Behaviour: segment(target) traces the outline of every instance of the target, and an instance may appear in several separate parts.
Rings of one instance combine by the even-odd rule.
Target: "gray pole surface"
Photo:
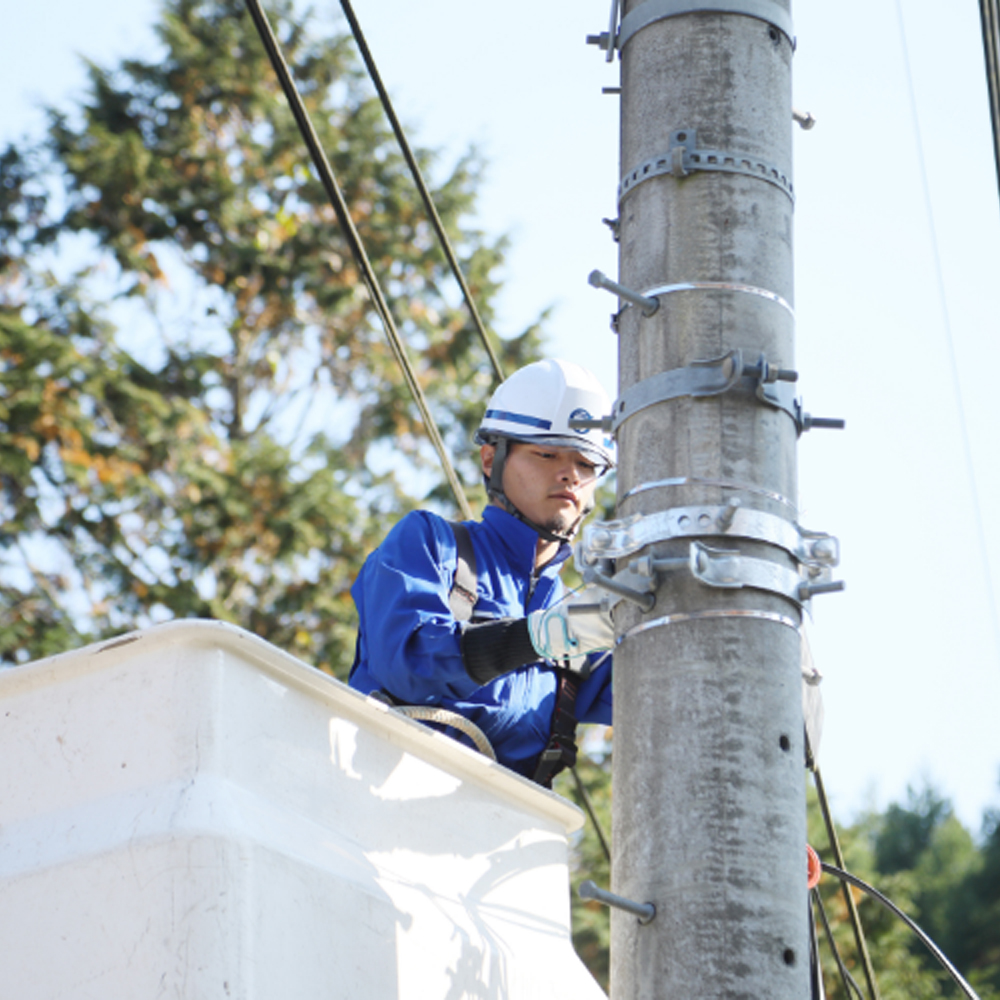
[[[709,587],[681,568],[660,573],[652,611],[623,601],[615,611],[616,629],[624,638],[615,655],[614,892],[628,899],[655,904],[656,918],[647,924],[617,909],[612,915],[612,996],[615,1000],[802,999],[809,996],[804,749],[800,669],[800,604],[772,589]],[[652,315],[625,303],[619,317],[620,396],[651,377],[741,348],[744,361],[794,369],[792,232],[791,163],[791,45],[789,0],[729,0],[700,4],[677,0],[624,0],[622,34],[647,12],[659,17],[625,37],[621,53],[621,169],[628,182],[620,201],[620,284],[660,303]],[[736,498],[740,511],[758,511],[796,522],[796,424],[787,411],[766,405],[746,386],[702,399],[684,395],[654,403],[624,419],[619,428],[618,519],[701,505],[717,510]],[[798,563],[786,549],[755,536],[735,538],[708,524],[698,541],[794,571]],[[737,154],[747,173],[683,168],[683,152],[671,152],[671,136],[697,150]],[[688,559],[692,539],[674,537],[645,548],[659,559]]]

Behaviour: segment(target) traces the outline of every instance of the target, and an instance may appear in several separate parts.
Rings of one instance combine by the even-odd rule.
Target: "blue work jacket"
[[[554,665],[543,661],[527,664],[480,686],[467,673],[460,649],[461,623],[455,620],[448,602],[457,565],[457,544],[449,523],[428,511],[415,511],[405,516],[366,561],[351,590],[359,615],[358,649],[349,684],[365,694],[383,690],[407,705],[438,706],[460,713],[484,731],[501,763],[530,778],[535,764],[550,735],[558,678]],[[534,574],[537,533],[498,506],[489,505],[480,522],[467,522],[475,554],[479,597],[474,609],[474,621],[527,616],[528,612],[553,606],[564,593],[558,572],[572,550],[564,544],[553,561]],[[611,724],[611,657],[606,655],[579,687],[575,710],[579,721]]]

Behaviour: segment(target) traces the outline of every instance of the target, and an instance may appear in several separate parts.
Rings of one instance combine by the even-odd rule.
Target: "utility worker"
[[[489,498],[482,520],[455,525],[428,511],[414,511],[404,517],[367,559],[351,591],[359,613],[358,645],[349,685],[398,705],[442,707],[471,720],[490,741],[500,763],[548,788],[556,772],[576,761],[575,722],[611,723],[611,669],[612,623],[594,588],[566,597],[559,575],[578,527],[591,508],[599,478],[614,465],[613,445],[600,430],[575,430],[569,420],[598,418],[610,412],[610,401],[597,379],[580,366],[556,359],[527,365],[507,379],[492,395],[476,437]],[[463,561],[476,567],[466,587],[460,580]]]

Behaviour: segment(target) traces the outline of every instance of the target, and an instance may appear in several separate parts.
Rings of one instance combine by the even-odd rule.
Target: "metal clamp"
[[[788,11],[772,0],[646,0],[623,18],[616,40],[617,49],[621,50],[635,34],[649,25],[670,17],[699,12],[708,12],[742,14],[764,21],[783,33],[794,48],[795,42],[791,17]]]
[[[816,418],[804,411],[789,384],[798,380],[796,371],[775,367],[761,354],[756,364],[745,364],[741,350],[736,349],[721,357],[695,361],[685,367],[662,372],[636,383],[616,400],[611,414],[599,419],[570,419],[570,427],[580,430],[598,428],[614,434],[625,421],[652,405],[680,397],[702,398],[719,395],[738,387],[752,388],[760,401],[789,415],[795,424],[798,435],[813,428],[844,428],[844,420],[831,418]]]
[[[695,541],[690,544],[689,564],[692,575],[702,583],[713,588],[732,589],[750,588],[767,591],[787,598],[800,605],[807,602],[813,594],[843,589],[843,583],[831,581],[829,567],[815,565],[802,567],[797,571],[768,560],[743,555],[737,551],[716,549]]]
[[[844,582],[832,580],[831,565],[819,562],[800,563],[794,569],[768,559],[744,555],[737,550],[712,548],[699,541],[691,541],[686,557],[661,558],[648,554],[632,560],[626,570],[615,574],[613,579],[591,567],[585,570],[584,577],[587,582],[609,589],[613,596],[608,600],[611,608],[623,598],[637,604],[647,613],[655,608],[655,592],[664,573],[687,572],[703,585],[718,589],[736,589],[749,588],[771,592],[792,601],[801,609],[814,595],[844,590]],[[625,577],[638,582],[638,586],[625,584]]]
[[[576,550],[576,560],[583,567],[596,565],[602,560],[626,558],[653,544],[683,537],[716,537],[739,538],[763,542],[781,548],[797,561],[808,566],[835,566],[839,564],[840,552],[837,538],[827,533],[808,530],[780,516],[759,510],[743,508],[737,498],[733,498],[724,506],[705,505],[673,508],[645,515],[638,514],[624,519],[585,525]]]
[[[619,202],[640,183],[651,178],[667,174],[681,178],[699,170],[735,173],[763,180],[777,187],[785,193],[794,204],[794,189],[788,173],[777,166],[747,154],[711,149],[698,149],[696,129],[677,129],[670,134],[670,148],[666,154],[659,154],[647,160],[624,176],[620,182],[618,194]],[[639,9],[648,6],[654,0],[647,0]]]
[[[758,397],[767,404],[786,410],[797,420],[793,398],[763,389],[777,382],[795,382],[798,377],[796,372],[774,366],[761,354],[756,364],[746,364],[741,350],[736,349],[720,357],[694,361],[688,366],[659,373],[637,383],[623,393],[614,404],[609,430],[616,434],[620,425],[642,410],[657,403],[681,397],[702,398],[724,394],[734,388],[742,381],[757,390]]]

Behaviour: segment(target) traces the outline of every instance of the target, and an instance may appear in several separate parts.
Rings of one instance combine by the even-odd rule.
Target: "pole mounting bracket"
[[[647,613],[654,609],[656,603],[655,592],[664,573],[686,572],[703,585],[717,589],[755,589],[772,593],[792,601],[800,609],[806,606],[814,595],[844,590],[844,581],[833,581],[831,565],[819,562],[799,563],[793,568],[769,559],[746,555],[737,550],[711,547],[698,540],[692,540],[685,556],[664,558],[648,554],[632,559],[625,569],[610,577],[592,564],[584,566],[584,581],[609,590],[608,607],[614,607],[622,598],[638,605]]]
[[[724,505],[705,505],[676,508],[585,526],[574,557],[585,580],[611,592],[611,605],[624,598],[651,612],[660,575],[668,572],[687,571],[702,584],[715,588],[734,589],[746,587],[773,592],[791,600],[801,607],[814,595],[843,589],[844,583],[832,581],[832,569],[840,562],[839,540],[826,533],[808,530],[780,516],[763,511],[743,508],[736,497]],[[743,539],[765,543],[785,551],[795,562],[795,569],[769,559],[744,555],[737,550],[708,546],[698,538]],[[691,539],[686,556],[667,558],[636,554],[654,544],[682,538]],[[611,577],[613,560],[628,560],[627,564]]]
[[[741,349],[735,349],[717,358],[697,360],[687,366],[662,372],[634,384],[617,399],[610,415],[596,420],[570,419],[570,426],[575,429],[599,428],[616,435],[620,426],[637,413],[657,403],[683,397],[704,398],[720,395],[736,388],[751,388],[763,404],[785,411],[792,419],[799,434],[814,427],[842,428],[845,422],[839,419],[815,418],[805,412],[788,384],[797,381],[797,372],[772,365],[762,353],[755,364],[746,363]]]
[[[788,172],[777,166],[747,153],[697,148],[697,129],[681,128],[671,132],[669,151],[651,157],[626,174],[621,180],[618,191],[619,204],[638,184],[654,177],[668,174],[681,178],[700,170],[735,173],[766,181],[782,190],[794,204],[794,188]],[[648,0],[643,8],[653,1]]]
[[[638,514],[623,519],[584,525],[576,553],[576,560],[584,567],[609,559],[624,559],[655,543],[687,537],[739,538],[763,542],[782,549],[800,563],[812,566],[835,566],[839,564],[840,552],[837,538],[827,533],[806,529],[783,517],[760,510],[744,508],[736,497],[726,504],[677,507],[644,515]]]

